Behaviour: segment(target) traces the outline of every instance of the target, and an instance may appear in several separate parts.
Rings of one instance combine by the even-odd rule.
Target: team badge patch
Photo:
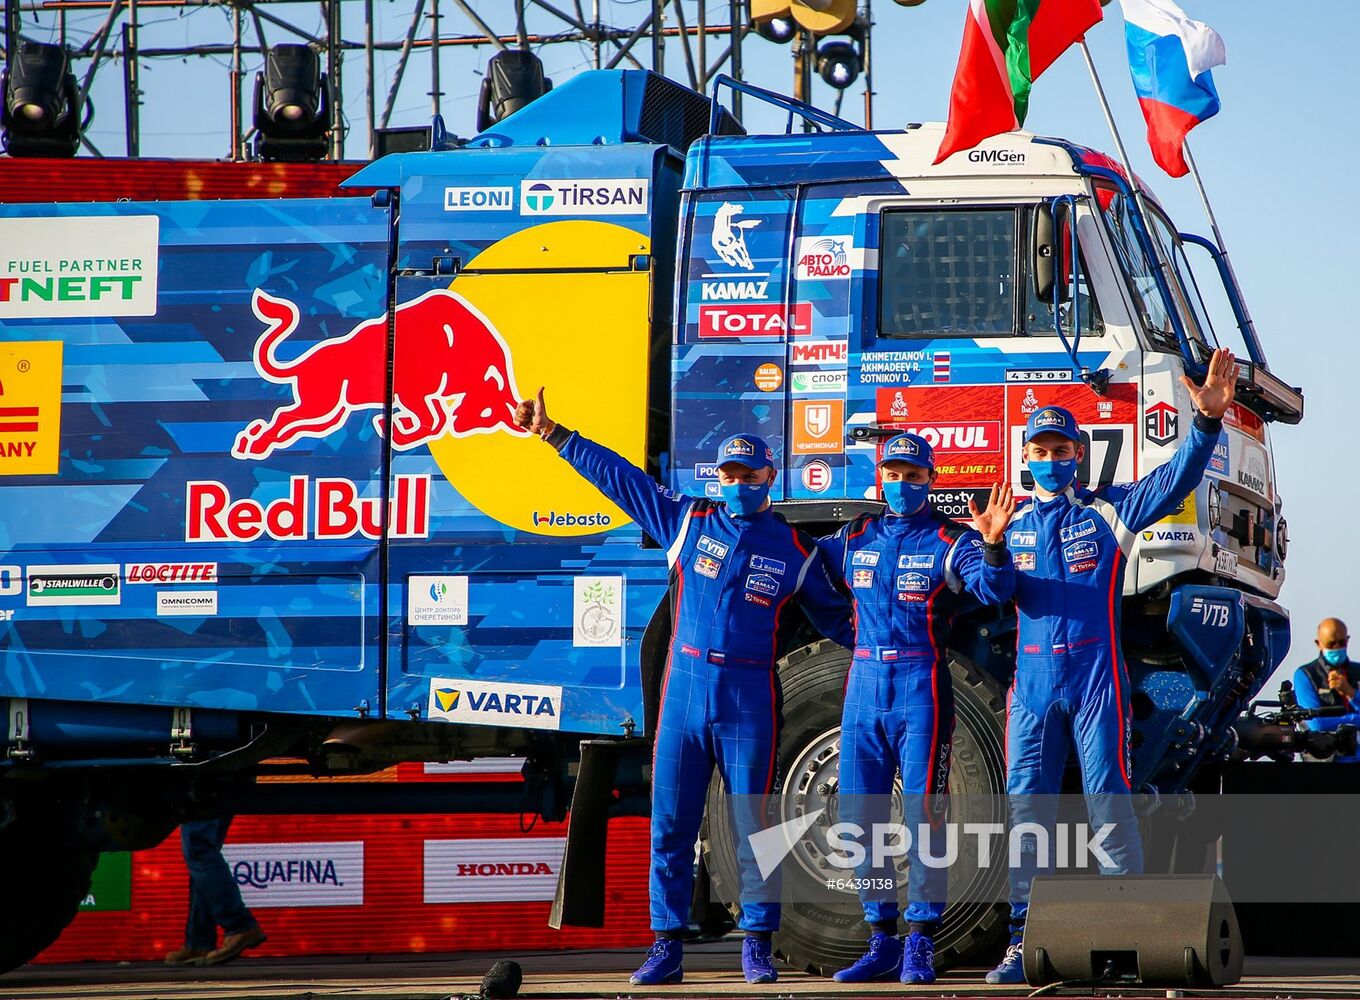
[[[852,565],[873,567],[877,565],[879,561],[880,553],[875,550],[861,550],[853,553],[852,560]]]
[[[752,555],[750,562],[751,569],[761,572],[783,575],[786,569],[786,565],[783,561],[759,555]]]
[[[1020,571],[1035,571],[1037,559],[1035,552],[1016,551],[1012,553],[1015,568]]]
[[[718,541],[706,535],[701,535],[696,546],[697,550],[718,560],[722,560],[727,555],[729,548],[727,544]]]
[[[874,579],[874,571],[871,569],[857,569],[853,571],[852,580],[852,588],[857,589],[869,589],[873,587]]]
[[[705,555],[700,555],[695,559],[694,568],[699,574],[712,579],[716,579],[718,577],[721,565],[717,560]]]
[[[935,566],[935,556],[931,554],[905,554],[898,557],[898,569],[929,569]]]

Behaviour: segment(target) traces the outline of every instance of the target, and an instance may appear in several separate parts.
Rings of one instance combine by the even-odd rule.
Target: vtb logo
[[[456,437],[500,431],[524,434],[512,421],[518,398],[509,349],[492,324],[461,296],[441,288],[401,305],[396,309],[392,382],[392,448],[404,451],[447,435]],[[263,379],[291,387],[292,398],[266,419],[253,420],[237,437],[231,454],[238,459],[261,459],[304,438],[323,438],[341,427],[355,411],[386,408],[386,316],[362,322],[345,335],[317,343],[290,362],[279,362],[275,349],[297,328],[300,312],[296,304],[256,289],[252,302],[255,314],[267,327],[254,346],[253,360]],[[383,413],[373,416],[373,425],[380,435],[389,435]]]

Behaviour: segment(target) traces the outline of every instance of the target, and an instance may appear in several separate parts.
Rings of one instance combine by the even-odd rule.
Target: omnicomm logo
[[[333,842],[228,843],[222,847],[222,854],[247,906],[252,909],[266,907],[356,906],[364,902],[364,845],[362,841]]]
[[[560,686],[503,683],[435,678],[430,681],[429,717],[450,722],[554,730],[560,729],[562,690]]]

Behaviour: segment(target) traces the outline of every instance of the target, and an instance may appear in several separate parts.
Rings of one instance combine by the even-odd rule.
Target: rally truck
[[[724,78],[710,99],[642,70],[585,72],[464,144],[433,130],[433,148],[357,165],[337,196],[3,204],[0,208],[0,693],[7,723],[0,772],[0,966],[27,961],[71,918],[98,852],[151,847],[184,819],[217,813],[433,809],[571,814],[554,920],[598,921],[608,816],[648,809],[648,753],[671,619],[665,551],[512,417],[516,403],[546,385],[553,415],[685,493],[715,496],[714,444],[738,430],[762,435],[777,453],[776,509],[814,534],[882,508],[874,466],[884,439],[905,429],[925,436],[937,454],[936,506],[955,516],[999,478],[1030,494],[1019,446],[1027,414],[1049,403],[1071,408],[1085,429],[1087,485],[1134,481],[1172,455],[1192,416],[1179,374],[1198,379],[1217,339],[1186,256],[1221,277],[1244,348],[1234,404],[1205,478],[1176,512],[1137,538],[1122,599],[1133,708],[1134,786],[1152,794],[1188,790],[1233,749],[1232,722],[1288,650],[1288,615],[1278,606],[1287,536],[1270,447],[1270,424],[1301,419],[1302,394],[1271,371],[1220,247],[1179,231],[1154,199],[1106,156],[1063,140],[1011,132],[933,166],[940,125],[869,132],[810,107]],[[850,655],[800,623],[780,636],[785,722],[780,751],[785,800],[809,811],[835,798],[840,702]],[[1014,663],[1014,611],[980,607],[962,618],[950,644],[958,711],[950,791],[987,796],[1004,790],[1003,695]],[[815,835],[796,848],[783,868],[792,899],[776,947],[794,966],[829,972],[858,955],[864,932],[853,892],[810,904],[799,880],[820,880],[826,861]],[[526,784],[447,787],[260,783],[268,774],[358,775],[392,762],[524,756]],[[949,909],[938,941],[942,964],[985,958],[1005,932],[1002,905],[967,900]],[[735,903],[735,867],[717,809],[706,832],[703,860],[717,904]],[[748,134],[720,99],[736,88],[788,118],[782,133]],[[951,898],[978,901],[1005,870],[959,870]]]

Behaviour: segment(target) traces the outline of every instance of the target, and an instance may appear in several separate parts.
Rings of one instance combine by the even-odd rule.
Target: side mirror
[[[1035,295],[1041,302],[1052,303],[1057,283],[1057,300],[1064,303],[1071,299],[1065,255],[1070,253],[1070,237],[1067,232],[1068,220],[1068,209],[1066,205],[1046,201],[1035,208],[1032,230],[1031,266]]]

